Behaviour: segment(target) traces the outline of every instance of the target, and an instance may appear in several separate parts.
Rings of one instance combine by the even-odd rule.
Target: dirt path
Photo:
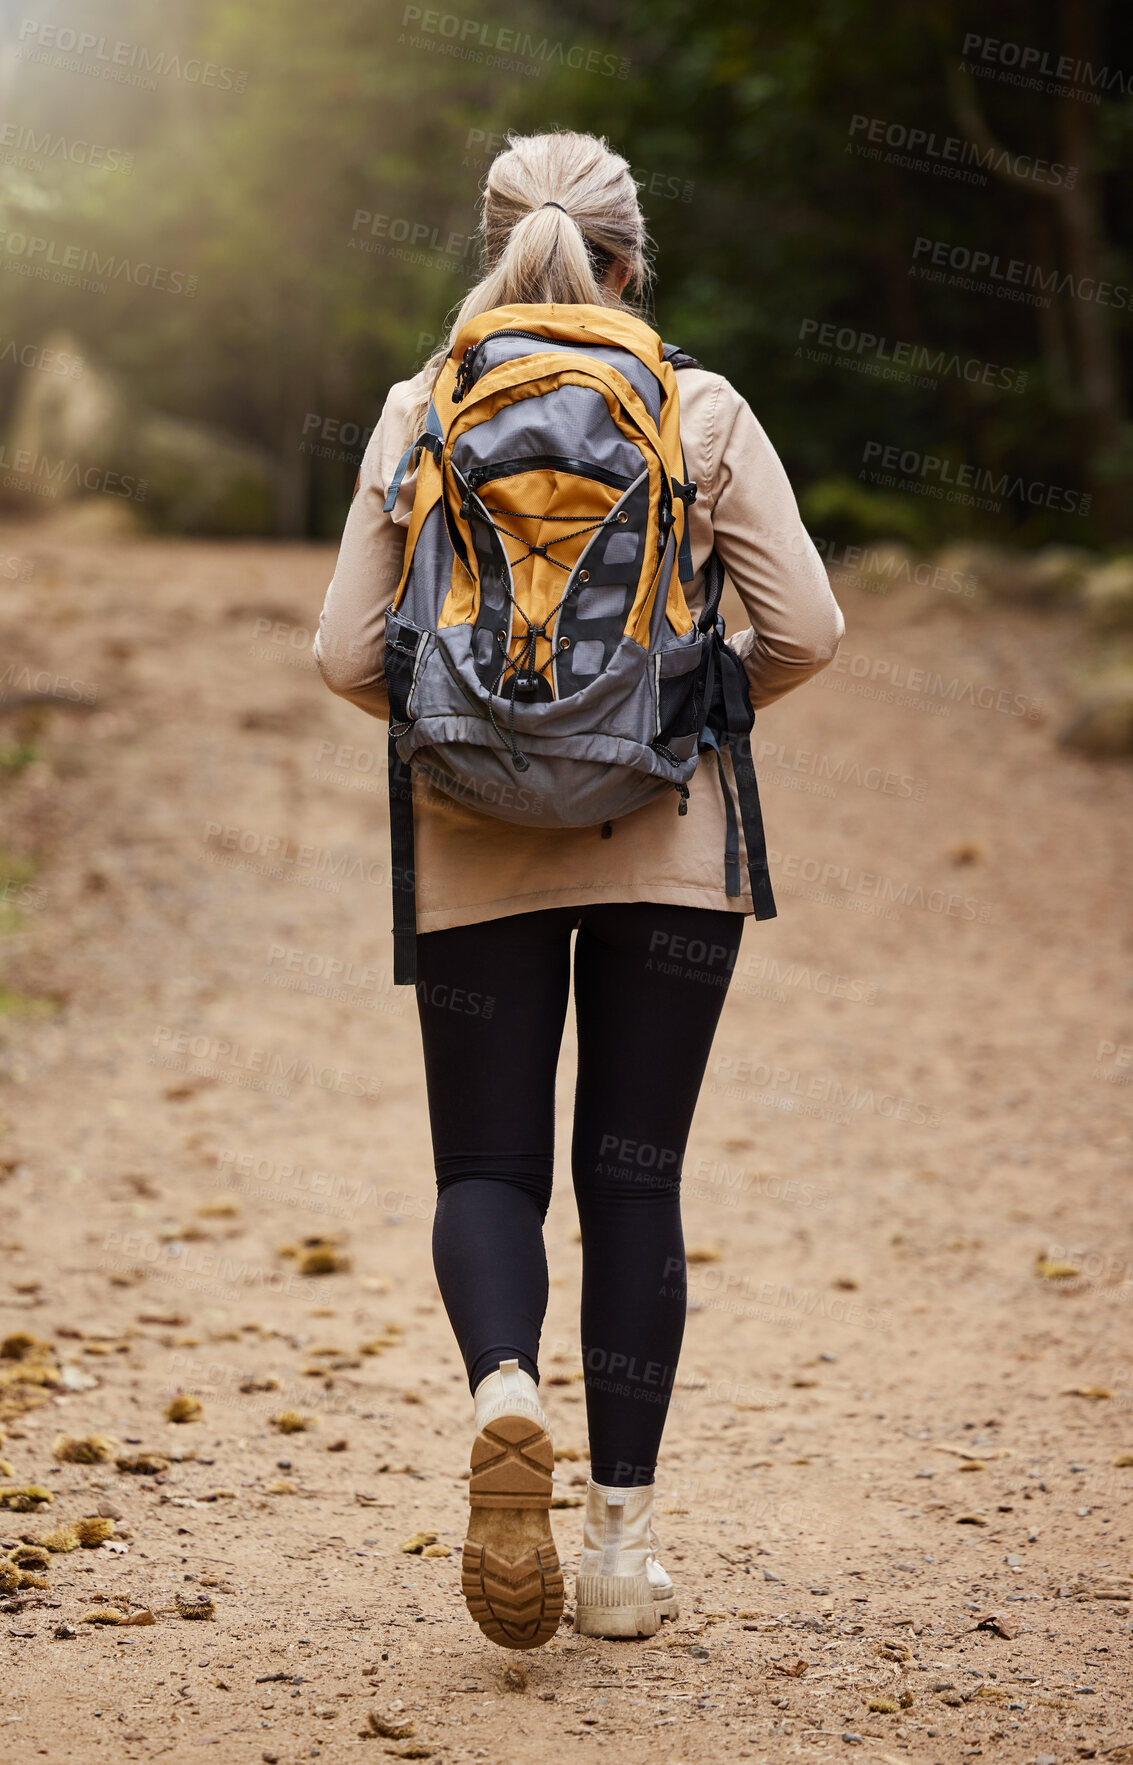
[[[18,1591],[0,1613],[0,1756],[14,1761],[147,1759],[293,1762],[361,1756],[557,1761],[598,1748],[627,1763],[856,1756],[864,1761],[1133,1759],[1129,1496],[1133,1481],[1133,1240],[1128,1207],[1132,1006],[1122,934],[1132,870],[1129,774],[1055,748],[1070,627],[1031,615],[973,612],[929,591],[845,596],[850,629],[838,669],[762,718],[764,791],[781,917],[747,932],[686,1165],[691,1314],[663,1463],[659,1524],[683,1616],[647,1645],[595,1644],[564,1631],[538,1655],[502,1655],[468,1623],[458,1589],[469,1401],[429,1264],[431,1175],[414,1011],[390,983],[381,728],[328,695],[310,666],[309,638],[332,561],[327,549],[110,542],[10,529],[0,625],[8,694],[52,680],[69,705],[4,718],[4,1015],[0,1020],[2,1333],[51,1345],[0,1366],[50,1383],[1,1387],[10,1486],[46,1486],[51,1508],[0,1515],[9,1542],[112,1508],[115,1538],[52,1557],[45,1588]],[[555,1525],[568,1570],[579,1545],[585,1438],[576,1331],[580,1249],[562,1174],[547,1228],[553,1277],[544,1362],[564,1504]],[[171,1459],[157,1477],[53,1459],[58,1432]],[[309,1276],[280,1247],[333,1237],[350,1268]],[[157,1616],[150,1628],[88,1625],[83,1613],[114,1599]],[[179,1389],[203,1402],[203,1420],[176,1426],[163,1413]],[[452,1554],[407,1555],[401,1542],[424,1529]],[[204,1593],[216,1615],[189,1623],[175,1601]],[[370,1713],[414,1732],[358,1739]],[[288,1410],[318,1424],[285,1436],[269,1420]]]

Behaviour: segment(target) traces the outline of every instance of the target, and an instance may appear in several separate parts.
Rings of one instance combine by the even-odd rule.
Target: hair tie
[[[565,214],[569,213],[562,204],[555,201],[547,201],[540,206],[544,207],[549,206],[555,207]]]

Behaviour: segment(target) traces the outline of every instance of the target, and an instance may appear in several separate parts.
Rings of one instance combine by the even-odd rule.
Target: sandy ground
[[[308,646],[332,560],[326,548],[137,543],[11,526],[3,533],[2,692],[56,691],[57,709],[4,715],[0,1202],[5,1487],[43,1486],[52,1505],[0,1515],[8,1546],[104,1510],[115,1536],[53,1557],[45,1577],[5,1598],[0,1619],[0,1758],[280,1760],[368,1757],[557,1761],[596,1749],[627,1763],[854,1756],[864,1761],[1133,1759],[1129,1497],[1133,1482],[1133,1241],[1128,1202],[1133,1004],[1121,936],[1130,885],[1130,776],[1057,749],[1074,626],[1034,614],[981,612],[933,590],[843,594],[850,625],[839,668],[761,718],[762,772],[781,917],[746,934],[686,1164],[691,1313],[659,1485],[659,1527],[683,1615],[648,1644],[591,1643],[564,1629],[538,1654],[501,1654],[468,1621],[458,1589],[471,1404],[430,1270],[431,1171],[413,999],[391,988],[382,730],[321,687]],[[569,1184],[561,1174],[547,1229],[553,1277],[543,1379],[561,1457],[556,1532],[568,1573],[579,1547],[586,1447],[577,1330],[579,1255]],[[109,1437],[114,1456],[87,1466],[52,1457],[56,1435]],[[350,1267],[302,1274],[302,1239],[323,1237]],[[157,1621],[128,1629],[84,1621],[107,1602]],[[150,1451],[170,1461],[165,1474],[120,1473],[114,1460]],[[200,1399],[201,1420],[164,1420],[177,1392]],[[406,1555],[403,1542],[423,1530],[450,1554]],[[270,1418],[291,1410],[316,1424],[288,1436]],[[181,1616],[202,1593],[214,1615]]]

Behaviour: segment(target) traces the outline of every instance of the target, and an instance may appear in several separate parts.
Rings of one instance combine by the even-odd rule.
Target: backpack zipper
[[[632,487],[636,479],[596,466],[562,456],[548,455],[530,455],[526,458],[502,461],[471,469],[466,475],[466,482],[471,490],[477,490],[483,485],[498,479],[536,470],[556,470],[601,482],[624,491]]]
[[[478,363],[481,353],[490,342],[500,338],[510,337],[549,345],[552,349],[556,348],[586,354],[585,344],[564,344],[562,340],[514,328],[504,328],[488,334],[475,345],[465,351],[458,369],[451,402],[461,402],[478,376]]]
[[[480,342],[464,352],[457,374],[452,395],[452,403],[460,402],[467,393],[477,376],[476,365],[481,353],[489,342],[501,337],[514,337],[535,342],[555,344],[555,340],[545,336],[518,329],[505,328],[488,334]]]

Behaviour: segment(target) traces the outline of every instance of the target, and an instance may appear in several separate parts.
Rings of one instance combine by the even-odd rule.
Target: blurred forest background
[[[20,351],[52,339],[83,356],[86,406],[100,404],[111,436],[96,461],[127,471],[144,434],[150,468],[145,517],[171,529],[332,538],[340,530],[363,445],[391,381],[408,376],[430,350],[477,267],[476,208],[486,168],[505,132],[568,126],[604,134],[633,164],[655,248],[657,328],[739,385],[785,458],[812,530],[841,543],[887,535],[921,550],[961,536],[1029,546],[1057,541],[1113,550],[1125,536],[1133,455],[1126,387],[1133,259],[1128,173],[1133,147],[1133,66],[1127,8],[1094,0],[1003,0],[993,8],[960,0],[712,0],[537,0],[431,12],[390,0],[135,0],[4,0],[0,174],[0,389],[5,447],[53,433],[45,410],[69,376],[21,364]],[[859,474],[870,442],[1058,489],[1042,501],[1018,488],[998,514],[871,484]],[[1063,291],[1035,305],[924,279],[922,240],[1058,272]],[[965,142],[999,164],[980,184],[886,161],[885,129]],[[192,442],[208,447],[207,425],[240,484],[214,496],[193,485]],[[898,344],[923,348],[927,374],[883,377]],[[36,270],[46,259],[26,239],[52,241],[47,261],[80,260],[77,286]],[[95,423],[90,410],[53,418],[67,453]],[[1000,49],[965,56],[966,39],[993,33]],[[869,159],[865,119],[882,123],[879,156]],[[820,350],[820,326],[840,328],[840,345]],[[160,286],[142,284],[137,265],[161,266]],[[100,40],[67,54],[68,29]],[[102,150],[75,164],[76,141]]]

